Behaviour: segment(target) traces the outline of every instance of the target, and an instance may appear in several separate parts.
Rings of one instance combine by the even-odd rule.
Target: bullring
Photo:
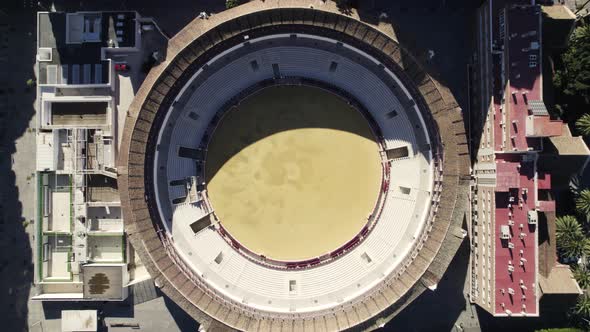
[[[201,322],[244,330],[342,330],[361,324],[368,327],[395,313],[428,287],[434,287],[448,266],[458,241],[453,234],[461,223],[466,208],[456,203],[467,183],[468,166],[461,112],[449,92],[432,78],[393,37],[354,18],[335,13],[333,8],[311,9],[268,2],[264,11],[240,6],[241,13],[214,16],[205,24],[195,21],[172,40],[166,60],[151,71],[131,106],[123,135],[122,154],[119,158],[119,185],[127,232],[134,247],[161,288],[184,309]],[[361,113],[375,134],[375,141],[379,148],[381,175],[375,209],[367,216],[365,225],[342,245],[317,256],[298,259],[278,259],[250,249],[224,227],[224,220],[215,213],[215,201],[209,197],[204,164],[208,143],[224,113],[239,107],[244,98],[264,89],[295,87],[315,88],[337,95]]]

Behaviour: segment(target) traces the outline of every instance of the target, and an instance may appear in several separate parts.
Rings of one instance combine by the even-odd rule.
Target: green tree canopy
[[[588,256],[590,253],[590,240],[580,233],[581,234],[576,234],[572,237],[567,239],[564,241],[557,241],[557,246],[559,250],[563,257],[572,258],[579,258],[585,255]]]
[[[581,134],[585,136],[590,136],[590,114],[584,114],[577,120],[575,124],[577,129],[580,133]]]
[[[579,296],[576,304],[574,308],[574,313],[585,319],[589,319],[590,317],[590,297],[586,294]]]
[[[590,25],[582,25],[574,30],[570,38],[569,46],[566,52],[562,55],[562,59],[564,67],[562,70],[557,71],[554,79],[555,86],[561,87],[563,92],[568,95],[582,95],[585,99],[586,103],[590,102]]]
[[[590,25],[582,25],[575,29],[570,38],[569,46],[561,58],[562,64],[562,68],[556,71],[553,81],[558,93],[558,102],[561,108],[566,110],[565,117],[573,120],[578,118],[581,114],[586,112],[586,107],[590,102]],[[559,95],[560,91],[562,95]]]
[[[585,218],[585,222],[589,222],[590,220],[590,189],[583,189],[578,196],[575,201],[576,211],[581,217]]]
[[[556,219],[556,238],[558,243],[571,239],[575,238],[582,234],[582,230],[581,226],[578,221],[575,217],[570,215],[562,216]]]
[[[237,6],[240,5],[240,0],[226,0],[225,5],[226,3],[226,8],[229,9]]]
[[[586,266],[582,265],[578,266],[576,266],[573,270],[573,274],[576,280],[581,288],[584,289],[588,288],[590,285],[590,271]]]

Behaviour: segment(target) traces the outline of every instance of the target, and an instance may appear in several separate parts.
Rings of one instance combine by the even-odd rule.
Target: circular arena
[[[461,112],[449,91],[429,75],[388,31],[340,14],[328,3],[317,9],[268,2],[247,4],[204,20],[195,20],[169,42],[166,60],[151,70],[131,105],[125,125],[118,164],[121,199],[128,238],[160,288],[205,327],[257,331],[278,330],[333,331],[382,325],[428,288],[435,289],[461,241],[460,230],[466,208],[464,204],[469,165]]]

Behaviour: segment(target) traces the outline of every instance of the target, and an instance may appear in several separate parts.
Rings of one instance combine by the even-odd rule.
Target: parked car
[[[118,72],[125,72],[129,71],[130,68],[128,64],[124,63],[116,63],[115,66],[115,70]]]

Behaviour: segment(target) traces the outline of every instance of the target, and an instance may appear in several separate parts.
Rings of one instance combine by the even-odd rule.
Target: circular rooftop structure
[[[351,17],[341,15],[328,5],[322,10],[306,8],[281,8],[276,1],[266,1],[267,10],[251,4],[192,23],[171,40],[166,60],[149,73],[128,112],[119,161],[119,185],[127,232],[133,246],[161,289],[204,326],[216,325],[241,330],[342,330],[359,326],[367,328],[390,318],[428,287],[435,288],[460,242],[448,229],[462,225],[465,208],[457,202],[468,181],[468,162],[461,113],[449,92],[429,76],[391,35]]]

